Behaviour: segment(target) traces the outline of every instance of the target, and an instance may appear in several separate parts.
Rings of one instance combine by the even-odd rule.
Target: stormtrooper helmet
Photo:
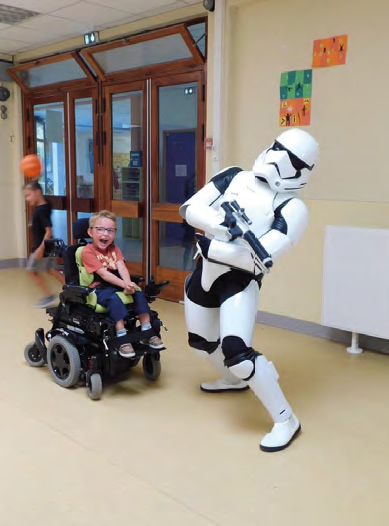
[[[298,128],[292,128],[280,134],[269,148],[260,154],[253,164],[253,171],[256,177],[267,182],[274,192],[283,192],[297,190],[302,188],[307,184],[312,170],[317,162],[319,154],[319,148],[318,144],[310,134]]]

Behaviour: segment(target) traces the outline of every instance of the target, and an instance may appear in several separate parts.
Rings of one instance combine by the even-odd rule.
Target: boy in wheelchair
[[[168,282],[156,283],[152,280],[145,286],[143,294],[137,284],[144,278],[130,278],[119,249],[113,245],[116,229],[116,217],[109,212],[103,211],[91,217],[88,229],[88,219],[78,219],[73,226],[74,238],[79,240],[79,244],[61,248],[66,282],[60,295],[59,305],[45,310],[51,316],[52,328],[46,333],[47,347],[43,328],[36,329],[35,340],[26,346],[24,356],[30,366],[40,367],[46,364],[56,384],[66,388],[82,383],[86,384],[90,398],[98,400],[102,392],[102,378],[106,376],[112,377],[133,367],[143,358],[143,370],[147,379],[156,381],[161,371],[159,350],[165,349],[159,335],[162,324],[155,311],[150,310],[148,304],[154,301],[161,290]],[[115,264],[118,271],[118,276],[110,270]],[[88,245],[85,240],[89,235],[94,242]],[[88,272],[93,266],[97,267],[93,275]],[[86,258],[82,255],[87,249]]]
[[[95,291],[98,303],[107,308],[110,318],[115,322],[116,334],[118,338],[125,336],[127,332],[124,324],[124,320],[128,313],[127,309],[118,292],[122,292],[126,295],[132,295],[135,313],[138,317],[141,324],[141,331],[151,330],[150,311],[146,298],[137,286],[131,279],[120,249],[114,245],[114,241],[117,229],[117,220],[115,215],[107,210],[103,210],[91,216],[89,223],[88,233],[93,242],[85,247],[82,252],[81,261],[88,273],[94,275],[94,281],[88,286]],[[163,343],[156,334],[140,342],[154,349],[163,349]],[[119,348],[119,353],[124,357],[134,357],[136,354],[130,342],[122,344]]]

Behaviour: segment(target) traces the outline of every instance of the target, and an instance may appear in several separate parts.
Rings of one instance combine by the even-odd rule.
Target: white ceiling
[[[0,54],[13,55],[82,35],[90,31],[106,29],[184,7],[201,2],[201,0],[0,0],[0,6],[10,6],[35,12],[39,14],[16,24],[0,23]]]

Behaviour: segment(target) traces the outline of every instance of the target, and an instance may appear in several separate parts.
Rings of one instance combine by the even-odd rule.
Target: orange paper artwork
[[[346,60],[347,46],[347,42],[348,38],[347,35],[342,35],[314,41],[312,67],[326,67],[345,64]]]

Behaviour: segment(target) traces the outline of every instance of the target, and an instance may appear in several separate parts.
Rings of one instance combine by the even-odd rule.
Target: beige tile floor
[[[97,526],[120,524],[138,526],[276,525],[323,526],[364,525],[379,526],[388,524],[389,466],[389,437],[388,398],[389,357],[367,352],[359,356],[348,355],[342,345],[269,327],[256,327],[255,346],[275,362],[281,376],[282,385],[302,422],[303,432],[291,447],[283,452],[272,454],[261,453],[258,447],[259,439],[271,426],[269,418],[252,393],[206,395],[197,388],[201,380],[214,377],[214,373],[205,361],[198,359],[187,346],[182,305],[157,300],[155,306],[170,331],[163,336],[168,348],[162,356],[163,373],[158,383],[148,384],[139,366],[126,381],[106,386],[102,401],[90,402],[83,387],[67,391],[53,383],[46,368],[33,370],[23,360],[23,350],[39,325],[49,329],[45,312],[32,307],[38,295],[22,270],[1,270],[0,275],[0,316],[2,361],[0,367],[0,463],[1,469],[0,524],[6,526],[22,525]]]

